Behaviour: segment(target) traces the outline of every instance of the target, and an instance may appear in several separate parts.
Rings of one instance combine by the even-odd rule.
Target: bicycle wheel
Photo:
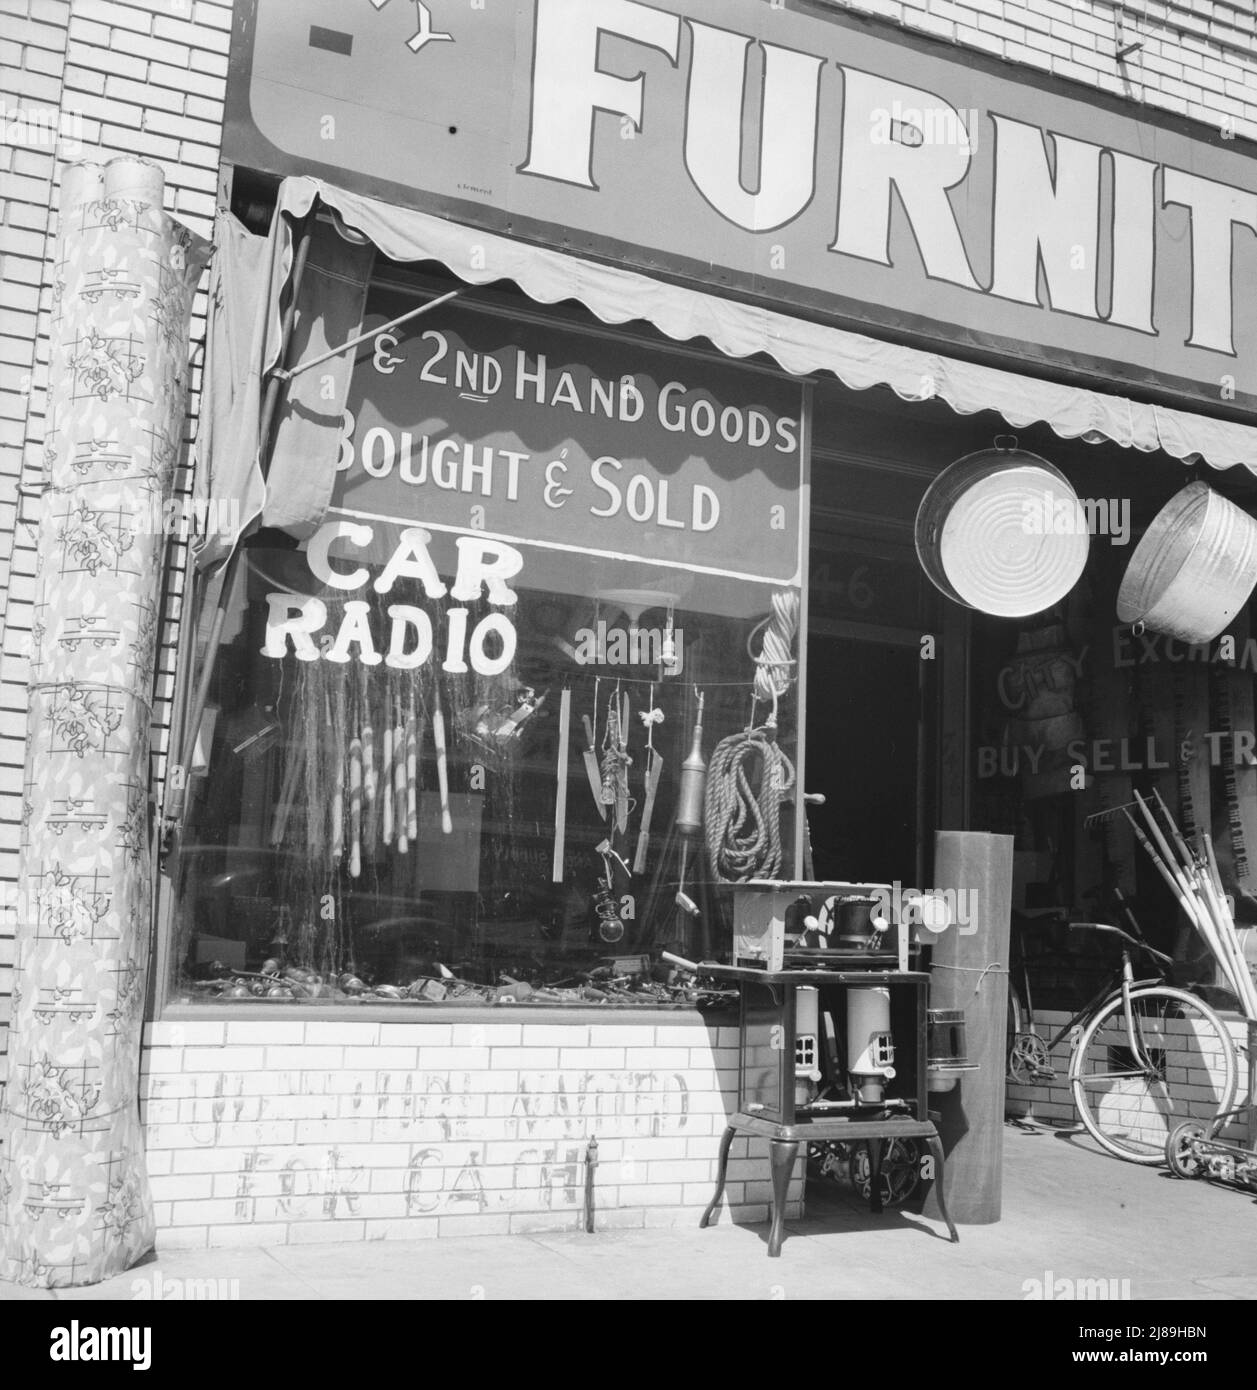
[[[1221,1111],[1232,1107],[1236,1088],[1235,1046],[1218,1014],[1196,996],[1174,987],[1153,985],[1131,991],[1129,1020],[1120,994],[1104,1002],[1084,1030],[1071,1055],[1069,1077],[1073,1099],[1083,1125],[1104,1149],[1119,1157],[1145,1165],[1165,1163],[1167,1138],[1179,1125],[1192,1120],[1207,1125]]]

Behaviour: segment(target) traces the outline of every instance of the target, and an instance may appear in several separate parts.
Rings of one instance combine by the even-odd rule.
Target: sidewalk
[[[46,1293],[0,1283],[0,1300],[116,1300],[169,1295],[171,1280],[221,1280],[217,1296],[250,1300],[451,1299],[721,1299],[808,1298],[1025,1299],[1037,1280],[1113,1280],[1114,1297],[1127,1279],[1131,1299],[1257,1299],[1257,1214],[1253,1196],[1122,1162],[1103,1154],[1082,1131],[1024,1132],[1005,1126],[1003,1216],[999,1224],[961,1227],[961,1243],[953,1247],[938,1224],[893,1211],[878,1219],[838,1189],[811,1203],[812,1215],[790,1225],[780,1260],[766,1258],[766,1226],[713,1228],[675,1229],[556,1234],[162,1253],[127,1274],[91,1288]]]

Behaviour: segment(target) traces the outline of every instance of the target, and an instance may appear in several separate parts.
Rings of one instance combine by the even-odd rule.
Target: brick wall
[[[149,1025],[142,1083],[150,1171],[162,1248],[288,1243],[583,1229],[586,1144],[598,1137],[595,1208],[598,1229],[694,1223],[713,1193],[719,1139],[737,1099],[737,1030],[691,1017],[668,1023],[579,1024],[550,1018],[519,1022],[174,1022]],[[767,1141],[740,1137],[733,1141],[722,1220],[765,1222],[771,1197]],[[787,1209],[797,1215],[802,1197],[802,1154]]]
[[[1078,1124],[1077,1114],[1068,1083],[1071,1042],[1067,1036],[1049,1056],[1048,1064],[1055,1074],[1051,1080],[1028,1086],[1009,1082],[1007,1090],[1007,1113],[1028,1118],[1053,1126]],[[1169,1020],[1177,1029],[1174,1036],[1182,1041],[1168,1059],[1168,1079],[1188,1097],[1193,1097],[1201,1112],[1190,1117],[1207,1121],[1215,1112],[1221,1090],[1221,1071],[1216,1058],[1207,1056],[1184,1020]],[[1073,1015],[1066,1012],[1035,1010],[1036,1029],[1046,1043]],[[1245,1103],[1247,1086],[1246,1055],[1240,1052],[1236,1106]],[[1227,1025],[1237,1046],[1246,1042],[1246,1028],[1240,1019],[1227,1019]],[[1226,1132],[1240,1140],[1243,1136],[1243,1126],[1236,1124]],[[1164,1142],[1164,1127],[1148,1132],[1149,1143],[1159,1135]]]
[[[850,0],[826,0],[835,7],[883,17],[920,32],[1091,86],[1136,102],[1183,115],[1247,138],[1257,138],[1257,16],[1252,5],[1231,0],[1142,0],[1130,5],[1104,0]],[[1140,45],[1120,63],[1115,57],[1119,47]]]

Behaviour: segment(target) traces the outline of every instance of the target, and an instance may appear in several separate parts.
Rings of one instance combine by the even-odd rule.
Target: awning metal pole
[[[380,326],[365,332],[339,346],[331,348],[318,356],[302,362],[287,370],[278,370],[272,375],[279,380],[287,381],[312,368],[404,323],[424,314],[464,294],[466,290],[459,288],[447,293],[412,310]]]
[[[186,727],[182,732],[177,785],[171,787],[165,815],[168,832],[182,821],[191,762],[217,664],[217,656],[232,594],[243,558],[243,545],[238,539],[226,564],[201,672]],[[281,320],[280,350],[279,361],[284,361],[290,348],[297,304],[312,239],[311,224],[307,219],[297,250],[292,277],[292,293]],[[269,374],[259,426],[259,451],[264,478],[269,470],[269,441],[275,414],[278,407],[281,376],[277,370]],[[195,630],[190,639],[197,640]]]

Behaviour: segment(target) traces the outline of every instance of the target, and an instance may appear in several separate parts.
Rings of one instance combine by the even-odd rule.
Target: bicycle
[[[1166,1139],[1181,1123],[1212,1120],[1232,1108],[1237,1084],[1236,1047],[1225,1024],[1211,1007],[1195,995],[1160,978],[1135,979],[1131,948],[1169,966],[1171,958],[1115,925],[1090,922],[1070,922],[1069,927],[1112,933],[1123,940],[1121,969],[1108,983],[1046,1042],[1037,1032],[1029,1006],[1028,979],[1025,1006],[1018,996],[1015,979],[1010,972],[1008,1078],[1024,1084],[1056,1078],[1056,1071],[1048,1065],[1049,1054],[1066,1038],[1072,1038],[1067,1077],[1074,1106],[1085,1129],[1109,1153],[1137,1164],[1152,1165],[1166,1162]],[[1220,1096],[1210,1074],[1220,1067],[1222,1076]]]

